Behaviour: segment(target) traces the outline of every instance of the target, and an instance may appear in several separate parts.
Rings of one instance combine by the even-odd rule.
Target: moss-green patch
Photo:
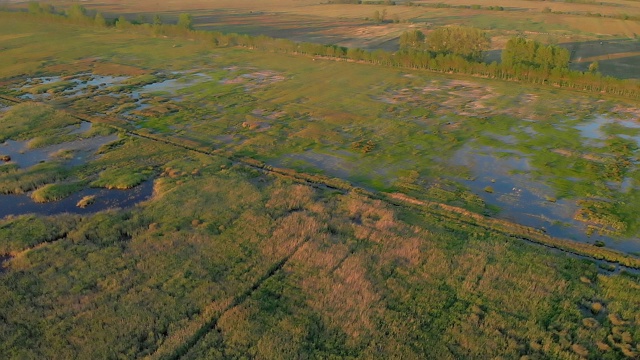
[[[60,200],[69,196],[83,188],[84,184],[80,183],[57,183],[55,184],[48,184],[41,187],[37,189],[31,193],[31,198],[36,202],[43,203]]]
[[[61,111],[57,111],[51,107],[42,104],[26,103],[22,103],[14,106],[0,116],[0,143],[5,141],[6,139],[23,140],[31,139],[35,137],[43,137],[36,142],[40,145],[63,142],[68,138],[64,136],[70,131],[67,126],[74,124],[81,122],[80,121]]]
[[[17,164],[13,163],[3,163],[1,164],[0,165],[0,174],[5,173],[10,173],[18,171],[19,167]]]
[[[21,169],[18,171],[13,171],[4,173],[0,173],[0,193],[23,193],[37,188],[45,184],[51,184],[66,179],[69,174],[69,170],[64,167],[61,163],[55,162],[47,162],[45,163],[37,164],[27,169]]]
[[[91,186],[98,187],[104,187],[110,189],[130,189],[140,184],[146,180],[152,175],[152,171],[142,169],[120,168],[111,168],[100,173],[99,178],[91,183]]]
[[[67,233],[76,225],[79,217],[65,214],[65,215],[46,217],[42,217],[34,215],[26,215],[13,218],[0,219],[0,254],[15,254],[41,243],[57,239]]]

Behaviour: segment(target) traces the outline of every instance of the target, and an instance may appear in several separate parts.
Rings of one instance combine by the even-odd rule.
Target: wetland
[[[438,78],[428,80],[398,71],[386,74],[395,80],[380,88],[375,79],[365,84],[350,85],[342,91],[362,94],[354,99],[332,99],[336,111],[327,114],[320,106],[325,99],[302,89],[294,101],[280,102],[277,95],[302,82],[314,82],[315,73],[306,69],[305,79],[294,70],[288,73],[249,62],[243,66],[229,66],[223,61],[216,67],[189,69],[165,74],[105,77],[91,74],[67,75],[69,88],[48,93],[37,100],[54,105],[69,104],[76,110],[96,116],[119,117],[137,129],[161,135],[172,134],[221,151],[254,156],[269,164],[346,179],[358,186],[379,191],[406,191],[415,196],[461,206],[539,229],[553,235],[633,253],[640,251],[639,224],[633,210],[639,206],[637,192],[640,181],[638,150],[640,143],[640,123],[636,121],[637,108],[601,100],[594,103],[551,91],[510,94],[493,84]],[[23,151],[29,143],[9,140],[1,147],[17,164],[34,165],[54,153],[67,152],[67,166],[82,163],[85,157],[104,143],[115,140],[115,134]],[[34,93],[43,84],[58,84],[62,77],[46,76],[23,80],[11,93],[19,98]],[[335,71],[346,71],[352,65],[327,63]],[[84,83],[98,85],[78,88],[78,78]],[[76,133],[81,134],[86,123],[81,123]],[[612,211],[613,203],[623,205]]]
[[[215,43],[183,29],[169,35],[154,34],[151,27],[96,26],[83,23],[85,16],[64,24],[55,16],[0,14],[0,234],[0,347],[7,358],[120,358],[177,359],[280,358],[285,354],[311,358],[603,358],[635,358],[640,352],[640,218],[640,176],[638,156],[640,129],[638,102],[597,93],[394,67]]]

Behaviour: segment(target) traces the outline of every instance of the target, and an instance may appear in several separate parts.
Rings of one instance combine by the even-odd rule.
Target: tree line
[[[99,27],[115,27],[119,29],[128,29],[156,36],[180,37],[205,41],[216,47],[230,47],[237,46],[268,51],[322,57],[387,66],[426,70],[445,73],[453,73],[504,80],[525,82],[640,99],[640,83],[636,80],[625,80],[603,75],[595,71],[584,72],[568,69],[569,56],[565,49],[555,46],[547,46],[531,40],[516,38],[509,40],[502,56],[502,62],[487,63],[482,61],[483,52],[487,50],[490,44],[487,35],[479,29],[460,27],[442,27],[431,32],[428,39],[418,30],[400,35],[400,51],[391,52],[378,49],[371,51],[334,45],[300,42],[261,35],[255,36],[243,34],[193,30],[193,20],[190,14],[180,14],[177,23],[167,24],[157,15],[152,22],[143,22],[139,19],[130,21],[122,17],[108,20],[99,13],[91,13],[79,4],[75,4],[65,11],[58,11],[50,5],[29,3],[29,13],[21,16],[38,16],[41,21],[60,22]]]

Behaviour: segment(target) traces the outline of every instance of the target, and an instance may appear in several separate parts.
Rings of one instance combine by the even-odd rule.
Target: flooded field
[[[129,208],[141,202],[149,199],[153,192],[153,181],[149,180],[136,187],[126,190],[95,188],[87,188],[61,200],[43,203],[36,202],[31,198],[29,194],[20,194],[0,195],[0,219],[9,216],[15,216],[29,214],[52,215],[56,215],[64,213],[81,214],[90,214],[105,210],[119,208]],[[91,203],[83,206],[81,201],[87,197],[91,197]]]
[[[82,173],[87,165],[104,155],[96,153],[103,147],[120,139],[117,133],[104,134],[104,129],[95,129],[92,123],[84,121],[59,128],[56,134],[48,139],[54,144],[41,146],[41,136],[27,140],[7,140],[0,144],[0,184],[4,193],[0,195],[0,218],[28,214],[54,215],[64,213],[87,214],[113,208],[126,208],[148,199],[153,191],[153,180],[148,180],[128,190],[114,190],[102,188],[88,187],[87,181],[78,179],[73,174],[78,171]],[[35,195],[39,191],[44,194]]]
[[[34,165],[48,161],[57,160],[63,161],[65,165],[70,167],[80,165],[86,163],[95,152],[102,146],[118,139],[118,134],[114,134],[106,136],[97,136],[36,148],[30,148],[29,141],[20,141],[8,140],[0,145],[0,154],[10,157],[10,161],[6,162],[7,165],[14,164],[21,168],[27,168]],[[91,123],[84,122],[76,129],[72,130],[69,134],[81,134],[91,129]]]

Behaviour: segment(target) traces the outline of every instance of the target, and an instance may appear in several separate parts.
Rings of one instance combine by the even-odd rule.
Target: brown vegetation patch
[[[272,235],[263,248],[263,253],[270,258],[276,259],[280,259],[293,253],[294,249],[303,243],[311,239],[321,239],[327,235],[321,230],[326,226],[317,219],[302,211],[299,212],[294,212],[279,220],[277,228],[273,231]]]
[[[135,76],[148,74],[149,70],[127,65],[105,62],[97,58],[87,58],[68,64],[59,64],[47,66],[44,70],[45,72],[59,74],[68,74],[85,73],[90,72],[97,75],[110,76]]]
[[[233,78],[221,80],[223,84],[245,84],[244,88],[246,91],[250,91],[263,88],[275,83],[285,80],[285,76],[280,73],[274,71],[268,70],[263,70],[250,73],[243,74]]]
[[[583,325],[586,327],[591,329],[596,328],[599,326],[599,322],[596,319],[592,318],[586,318],[582,320]]]
[[[611,323],[616,326],[620,326],[625,325],[628,323],[622,319],[616,314],[612,313],[613,314],[609,314],[607,318],[608,318]]]
[[[619,114],[625,115],[627,116],[635,119],[635,121],[639,121],[640,117],[640,107],[631,106],[627,105],[617,104],[609,111]]]
[[[271,193],[271,197],[265,205],[266,208],[289,212],[305,208],[313,202],[315,196],[315,192],[311,187],[299,184],[283,188],[277,188]]]
[[[598,314],[604,309],[604,307],[601,303],[597,302],[593,302],[595,303],[591,304],[591,311],[592,313],[597,315]]]
[[[491,114],[499,114],[506,113],[506,110],[498,110],[487,104],[497,96],[493,88],[489,87],[471,81],[453,80],[447,82],[437,81],[433,81],[429,84],[424,86],[412,88],[404,88],[397,90],[391,90],[382,95],[374,98],[377,100],[390,104],[395,104],[429,109],[439,114],[447,114],[453,112],[465,116],[485,116]]]
[[[555,148],[557,149],[552,149],[551,151],[557,154],[567,157],[577,157],[590,161],[599,163],[603,163],[607,161],[608,160],[604,157],[593,154],[587,153],[584,154],[575,152],[571,150],[567,149]]]
[[[346,208],[348,216],[357,223],[369,226],[377,230],[388,230],[396,226],[395,214],[392,210],[388,209],[386,204],[379,200],[375,200],[365,199],[361,197],[351,196],[346,200]]]
[[[339,243],[331,244],[331,246],[314,242],[310,242],[302,246],[292,259],[305,264],[305,266],[310,268],[309,272],[316,274],[323,272],[327,273],[338,267],[343,260],[349,255],[349,247],[345,244]]]
[[[143,75],[149,73],[148,70],[132,66],[120,64],[101,62],[95,62],[93,68],[93,73],[97,75],[112,76],[122,75],[123,76],[136,76]]]
[[[374,329],[373,319],[379,311],[375,305],[380,299],[373,286],[367,278],[363,258],[355,255],[346,258],[339,267],[330,273],[326,273],[317,277],[313,275],[302,280],[301,286],[308,293],[313,295],[309,297],[308,305],[328,318],[330,323],[339,325],[341,329],[353,339],[357,339]]]
[[[81,208],[85,208],[95,202],[96,196],[92,195],[88,196],[85,196],[77,202],[76,206]]]
[[[587,357],[589,355],[589,351],[583,346],[579,344],[573,344],[571,347],[572,351],[579,355],[583,357]]]
[[[612,350],[611,349],[611,347],[605,343],[601,341],[597,341],[596,344],[599,350],[604,352]]]

